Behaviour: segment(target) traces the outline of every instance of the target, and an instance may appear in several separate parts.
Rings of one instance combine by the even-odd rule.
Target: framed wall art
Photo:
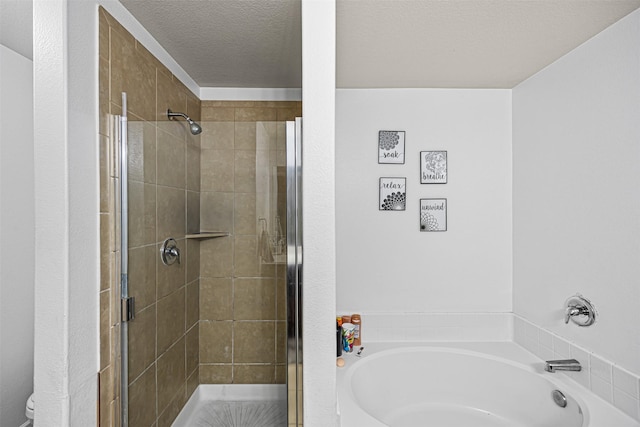
[[[420,232],[428,232],[447,231],[447,199],[420,199]]]
[[[388,211],[404,211],[406,208],[406,178],[401,178],[381,177],[379,180],[379,210]]]
[[[420,151],[421,179],[421,184],[446,184],[448,179],[447,151]]]
[[[391,131],[381,130],[379,131],[378,146],[378,164],[405,164],[405,131]]]

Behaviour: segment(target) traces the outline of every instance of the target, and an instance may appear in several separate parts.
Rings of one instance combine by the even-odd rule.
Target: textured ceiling
[[[511,87],[535,73],[640,6],[640,0],[337,0],[337,86],[345,88],[378,87]],[[294,88],[301,86],[301,47],[300,0],[119,0],[201,87],[233,87]],[[32,2],[28,0],[0,0],[0,43],[27,57],[32,58]]]
[[[640,6],[640,0],[406,0],[337,0],[337,86],[346,88],[387,87],[449,87],[510,88],[521,82]]]
[[[297,88],[301,86],[301,37],[300,0],[119,0],[201,87],[238,87]]]
[[[391,87],[451,87],[510,88],[535,73],[640,6],[640,0],[337,0],[337,86],[342,88]],[[301,80],[300,0],[120,0],[201,87],[299,87]]]

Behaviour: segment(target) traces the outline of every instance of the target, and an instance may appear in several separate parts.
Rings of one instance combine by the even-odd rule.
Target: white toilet
[[[33,425],[34,413],[34,394],[31,394],[26,403],[26,405],[25,414],[29,421],[29,425]]]

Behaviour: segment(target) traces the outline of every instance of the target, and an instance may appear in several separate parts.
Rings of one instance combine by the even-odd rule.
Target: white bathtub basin
[[[346,356],[347,366],[338,369],[338,400],[342,426],[391,427],[612,427],[638,426],[639,424],[560,374],[542,372],[540,360],[532,362],[530,355],[512,343],[478,343],[412,346],[399,348],[395,343],[368,345],[360,360],[352,355]],[[563,408],[554,403],[552,395],[555,389],[561,391],[567,399],[567,406]]]

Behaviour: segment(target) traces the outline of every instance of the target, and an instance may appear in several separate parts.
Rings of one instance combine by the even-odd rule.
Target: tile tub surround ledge
[[[543,360],[573,358],[578,360],[583,368],[582,372],[563,372],[558,374],[568,377],[636,420],[640,420],[640,377],[624,369],[592,352],[564,339],[557,335],[536,325],[517,315],[514,315],[514,342]]]

